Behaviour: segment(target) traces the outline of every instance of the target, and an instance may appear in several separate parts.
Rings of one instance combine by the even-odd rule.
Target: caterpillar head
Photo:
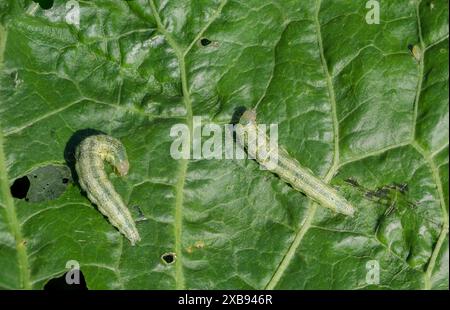
[[[120,176],[124,176],[127,175],[129,168],[129,164],[128,160],[121,160],[115,167],[117,172]]]
[[[256,123],[256,110],[254,109],[247,109],[242,115],[240,118],[239,123],[242,125],[246,125],[250,123]]]

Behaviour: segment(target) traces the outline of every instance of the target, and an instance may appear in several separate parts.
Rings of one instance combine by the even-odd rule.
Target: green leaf
[[[441,1],[380,0],[380,24],[366,23],[366,1],[337,0],[166,1],[140,0],[56,1],[47,11],[33,1],[0,0],[0,288],[42,288],[50,279],[64,275],[68,261],[77,261],[90,289],[448,289],[448,139],[448,1]],[[358,210],[352,219],[320,207],[250,160],[175,160],[170,157],[171,126],[186,123],[192,131],[193,116],[201,116],[204,123],[229,124],[237,107],[258,105],[258,122],[279,124],[279,143],[298,161],[338,189]],[[65,165],[73,169],[73,147],[82,135],[95,129],[120,139],[127,149],[131,172],[123,179],[110,173],[110,179],[131,210],[143,241],[133,247],[93,206],[74,181],[61,185]],[[9,189],[19,178],[41,175],[34,181],[35,199],[12,198]],[[173,263],[165,263],[163,256],[174,252]],[[379,281],[372,277],[379,266]]]

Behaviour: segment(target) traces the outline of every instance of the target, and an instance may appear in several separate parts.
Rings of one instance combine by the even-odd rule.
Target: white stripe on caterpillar
[[[236,138],[239,145],[246,150],[250,158],[254,158],[263,167],[276,174],[284,181],[290,184],[296,190],[302,192],[312,199],[321,204],[322,206],[346,215],[353,216],[354,212],[353,206],[332,187],[324,182],[313,174],[309,169],[303,167],[283,149],[269,144],[268,138],[265,132],[260,129],[256,122],[256,110],[250,109],[244,112],[236,126]],[[273,154],[276,154],[274,162],[273,158]],[[263,144],[260,137],[262,136]],[[255,148],[248,146],[256,146]]]
[[[76,162],[75,166],[79,179],[79,183],[81,187],[87,194],[89,200],[97,206],[99,211],[107,217],[111,224],[117,228],[122,234],[129,239],[132,245],[141,240],[134,221],[128,209],[120,196],[115,190],[108,178],[104,168],[104,161],[108,162],[114,167],[115,171],[118,175],[123,176],[128,173],[129,165],[125,148],[120,141],[112,137],[105,135],[95,135],[86,138],[80,143],[76,149],[75,156]]]

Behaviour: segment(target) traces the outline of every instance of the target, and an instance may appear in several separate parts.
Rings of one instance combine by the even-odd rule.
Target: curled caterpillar
[[[114,167],[115,171],[118,175],[123,176],[127,174],[129,169],[129,164],[125,148],[120,141],[112,137],[105,135],[96,135],[85,138],[76,149],[75,156],[76,162],[75,166],[79,179],[79,183],[81,187],[87,194],[89,200],[97,206],[99,211],[107,217],[112,225],[116,227],[119,231],[129,239],[132,245],[141,240],[134,221],[128,209],[120,196],[115,190],[108,178],[104,168],[104,161],[108,162]]]
[[[262,166],[268,170],[276,174],[284,181],[290,184],[296,190],[302,192],[312,199],[319,203],[324,207],[334,210],[336,212],[351,216],[355,213],[352,205],[333,188],[314,175],[310,170],[301,166],[298,161],[294,159],[283,149],[277,146],[270,145],[266,133],[259,128],[256,122],[256,111],[250,108],[244,112],[236,126],[236,138],[239,145],[247,151],[249,157],[253,158]],[[276,152],[277,161],[274,163],[269,155]],[[255,144],[256,148],[248,147]]]

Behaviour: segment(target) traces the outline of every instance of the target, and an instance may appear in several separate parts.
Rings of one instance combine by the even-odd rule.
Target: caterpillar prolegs
[[[104,169],[104,161],[108,162],[114,167],[115,171],[118,175],[123,176],[127,174],[129,169],[129,164],[125,148],[120,141],[107,135],[95,135],[86,138],[80,143],[76,149],[75,156],[76,162],[75,166],[79,179],[79,183],[81,187],[87,194],[89,200],[97,206],[99,211],[107,217],[111,224],[117,228],[122,234],[129,239],[132,245],[141,240],[134,221],[128,209],[120,196],[115,190]]]
[[[310,170],[301,166],[298,161],[294,159],[283,149],[277,146],[270,145],[266,133],[259,128],[256,121],[256,110],[249,109],[244,112],[236,126],[236,138],[239,145],[247,151],[249,157],[253,158],[261,165],[268,170],[278,175],[284,181],[290,184],[294,189],[303,193],[323,206],[343,214],[351,216],[355,213],[352,205],[333,188],[314,175]],[[276,161],[273,160],[272,154],[276,153]]]

